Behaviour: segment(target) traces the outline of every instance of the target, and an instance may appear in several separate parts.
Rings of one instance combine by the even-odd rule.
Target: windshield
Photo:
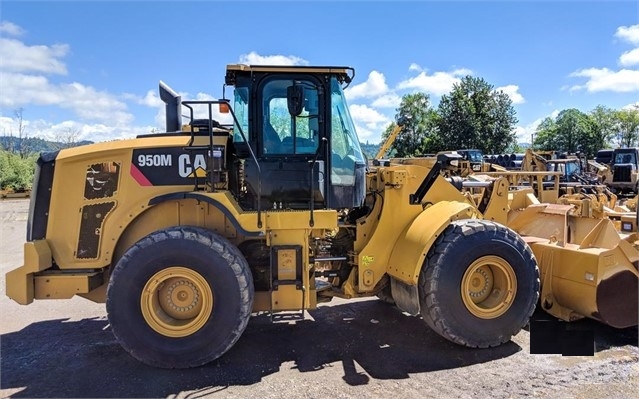
[[[624,152],[620,152],[616,154],[615,159],[615,164],[635,164],[636,162],[634,153],[630,152],[622,153]]]
[[[566,174],[569,176],[580,173],[580,167],[579,163],[575,162],[571,163],[567,163],[566,166]]]
[[[470,162],[481,162],[483,161],[483,157],[481,152],[479,151],[468,151],[468,157]]]
[[[355,163],[365,164],[365,159],[362,152],[356,132],[341,86],[337,79],[333,77],[331,81],[331,147],[332,151],[331,156],[332,165],[331,172],[331,180],[333,184],[342,185],[355,185]]]

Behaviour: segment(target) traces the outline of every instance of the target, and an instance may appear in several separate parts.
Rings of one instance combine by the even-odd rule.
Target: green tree
[[[592,153],[590,139],[591,128],[590,121],[587,115],[576,109],[572,108],[560,112],[557,117],[556,122],[557,127],[556,134],[557,132],[556,146],[555,150],[564,151],[571,153],[581,152]]]
[[[401,125],[402,129],[395,139],[391,147],[391,153],[396,157],[402,157],[419,156],[425,154],[425,147],[428,137],[432,135],[434,126],[432,120],[434,112],[430,105],[430,100],[428,94],[422,93],[415,93],[413,94],[407,94],[403,96],[395,117],[395,121],[387,127],[382,136],[382,141],[386,140],[397,124]]]
[[[615,123],[615,111],[608,107],[599,104],[596,108],[591,111],[589,115],[592,125],[591,124],[592,145],[595,149],[595,151],[608,147],[616,132]]]
[[[0,151],[0,189],[4,190],[8,189],[18,191],[32,188],[32,184],[37,156],[36,154],[31,154],[23,157],[18,153],[12,153],[8,151]]]
[[[424,138],[422,143],[423,153],[435,153],[442,150],[446,147],[445,143],[442,138],[439,129],[440,118],[437,110],[433,109],[429,109],[427,116],[428,120],[427,127],[429,132]]]
[[[639,108],[632,109],[624,109],[616,111],[614,115],[615,123],[618,132],[617,137],[618,145],[621,147],[631,147],[639,145]]]
[[[438,109],[438,117],[439,142],[447,147],[440,150],[451,150],[473,148],[479,149],[486,153],[501,153],[515,142],[515,125],[518,121],[512,102],[508,95],[500,91],[495,91],[494,87],[481,78],[466,76],[458,83],[454,85],[452,91],[447,95],[442,96]]]
[[[599,142],[595,138],[595,123],[592,117],[574,108],[562,110],[555,119],[548,117],[543,120],[537,128],[536,132],[535,147],[541,150],[553,150],[572,153],[580,152],[591,156],[595,154],[597,150],[601,149]]]
[[[552,150],[556,149],[557,145],[557,125],[554,118],[550,117],[546,117],[536,128],[534,143],[533,141],[534,148],[541,150]]]

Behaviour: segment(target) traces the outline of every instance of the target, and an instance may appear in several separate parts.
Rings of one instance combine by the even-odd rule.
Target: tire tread
[[[160,360],[149,355],[143,350],[139,350],[122,339],[117,328],[112,326],[113,334],[124,349],[134,357],[144,363],[155,367],[166,368],[187,368],[200,366],[219,358],[235,344],[247,326],[251,313],[254,290],[251,272],[242,253],[227,239],[209,230],[193,226],[178,226],[171,228],[154,232],[134,244],[121,258],[111,274],[108,291],[112,288],[113,284],[122,278],[126,278],[126,272],[135,256],[137,252],[152,245],[168,240],[183,240],[195,241],[215,251],[228,261],[239,284],[241,297],[239,318],[240,322],[217,350],[209,353],[205,353],[201,357],[178,363],[173,359],[166,359]],[[106,305],[108,315],[112,311],[111,302],[108,298]]]
[[[500,345],[508,341],[525,326],[535,310],[537,298],[531,302],[529,307],[521,317],[521,322],[501,337],[496,341],[490,342],[479,340],[471,336],[461,336],[455,333],[444,316],[443,310],[448,304],[438,302],[438,283],[442,268],[446,267],[442,261],[444,255],[451,251],[455,243],[462,237],[467,237],[482,231],[489,231],[496,235],[503,234],[506,239],[514,244],[522,252],[527,262],[531,262],[535,265],[537,280],[533,283],[535,291],[539,293],[539,272],[535,258],[530,248],[515,232],[508,228],[489,221],[471,219],[453,222],[437,239],[428,255],[418,283],[421,295],[422,315],[426,324],[443,337],[455,343],[472,348],[486,348]]]

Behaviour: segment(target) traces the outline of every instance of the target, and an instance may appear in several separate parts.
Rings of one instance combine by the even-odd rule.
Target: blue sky
[[[376,143],[387,125],[392,121],[402,95],[418,91],[429,93],[433,106],[467,73],[481,78],[511,96],[519,121],[516,132],[524,143],[541,120],[569,107],[588,112],[599,104],[618,109],[639,103],[639,1],[536,1],[340,1],[180,1],[24,1],[0,0],[0,135],[18,132],[14,112],[21,107],[27,135],[51,139],[75,130],[84,139],[99,141],[124,138],[164,128],[164,110],[157,93],[158,80],[163,80],[187,99],[220,98],[226,65],[232,63],[322,65],[343,65],[355,67],[357,77],[346,92],[361,141]]]

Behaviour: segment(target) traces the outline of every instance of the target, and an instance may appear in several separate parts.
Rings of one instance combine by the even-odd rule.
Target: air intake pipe
[[[181,115],[181,97],[172,89],[161,80],[159,83],[159,92],[161,100],[166,104],[165,108],[166,112],[166,132],[173,132],[180,131],[182,126]]]

